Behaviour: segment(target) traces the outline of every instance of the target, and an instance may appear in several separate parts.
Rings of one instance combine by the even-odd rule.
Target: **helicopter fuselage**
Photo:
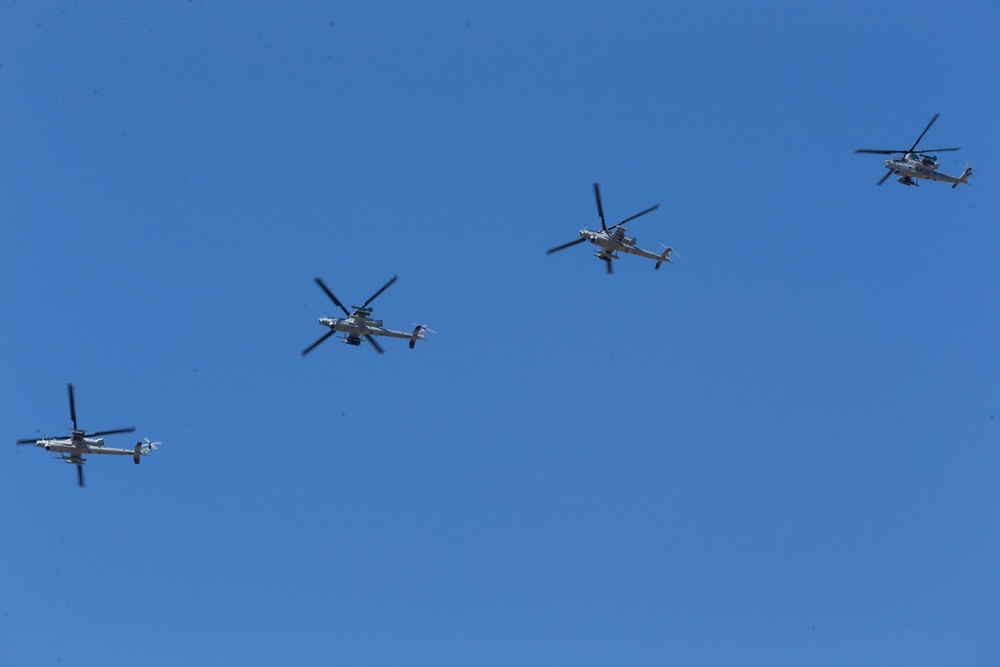
[[[334,304],[347,316],[343,318],[325,316],[318,319],[318,323],[331,330],[301,352],[304,356],[338,332],[345,334],[341,342],[360,347],[363,337],[367,339],[377,352],[381,354],[383,350],[373,337],[380,336],[409,339],[409,348],[413,349],[416,341],[424,338],[424,333],[429,329],[424,325],[416,325],[412,333],[408,333],[384,328],[382,320],[371,319],[372,310],[369,304],[396,281],[399,276],[394,276],[360,306],[353,306],[353,312],[349,311],[336,297],[319,277],[314,279],[317,284]]]
[[[86,454],[134,456],[134,449],[125,449],[109,447],[104,447],[104,438],[85,438],[68,437],[66,438],[45,438],[37,441],[36,446],[52,452],[70,454],[74,459]]]
[[[953,189],[960,183],[968,184],[973,169],[967,165],[965,171],[959,176],[953,176],[935,171],[940,166],[935,156],[929,153],[949,151],[958,151],[961,147],[953,147],[918,150],[917,146],[941,114],[935,114],[910,148],[905,150],[861,148],[854,153],[882,154],[902,157],[891,157],[883,162],[888,171],[875,185],[882,185],[890,175],[896,175],[900,183],[909,186],[919,185],[914,179],[922,179],[950,183]]]
[[[398,338],[411,338],[413,334],[405,332],[388,329],[382,326],[383,321],[370,318],[362,314],[355,313],[346,318],[326,317],[319,318],[318,323],[335,331],[347,334],[343,342],[354,345],[360,345],[362,336],[368,335],[373,336],[384,336]]]
[[[932,157],[909,153],[898,159],[889,159],[884,162],[885,167],[900,177],[900,182],[916,185],[911,181],[905,182],[910,179],[924,179],[952,183],[966,182],[964,176],[953,176],[935,171],[940,164]]]
[[[135,431],[134,427],[89,432],[78,427],[75,407],[74,388],[70,382],[68,389],[70,416],[73,427],[68,436],[60,437],[25,438],[16,441],[16,445],[33,445],[46,451],[62,454],[58,458],[65,463],[77,466],[78,485],[84,488],[83,466],[87,460],[84,455],[132,456],[135,464],[139,464],[141,457],[149,454],[160,443],[148,443],[145,448],[139,442],[131,449],[104,447],[104,435],[131,433]]]
[[[615,253],[620,252],[636,255],[652,259],[660,259],[662,255],[639,248],[635,245],[636,239],[625,235],[626,229],[619,227],[613,231],[581,229],[579,235],[601,249],[597,255],[603,259],[618,259]]]
[[[611,226],[607,226],[600,195],[599,185],[594,183],[594,193],[601,224],[601,230],[580,229],[578,233],[579,238],[549,249],[545,254],[550,254],[588,241],[599,248],[595,256],[606,262],[607,272],[612,273],[612,260],[619,259],[617,253],[621,252],[657,260],[654,269],[659,269],[663,262],[670,262],[669,256],[673,249],[666,246],[663,253],[657,254],[637,247],[635,238],[626,236],[627,229],[623,225],[657,209],[659,204],[654,205]]]

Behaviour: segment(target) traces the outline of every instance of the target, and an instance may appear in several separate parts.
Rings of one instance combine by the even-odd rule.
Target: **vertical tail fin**
[[[958,184],[962,183],[969,184],[969,179],[974,169],[967,164],[964,172],[959,178],[959,180],[952,184],[952,189],[954,189]]]
[[[430,329],[425,325],[421,325],[415,324],[415,328],[410,338],[409,343],[410,349],[413,349],[417,340],[421,340],[425,338],[425,333],[436,333],[436,331]]]
[[[417,325],[414,329],[411,336],[409,340],[409,345],[410,349],[413,349],[417,340],[424,338],[424,333],[427,327],[423,325]]]
[[[654,268],[658,270],[664,261],[665,262],[672,263],[670,259],[670,254],[672,253],[677,254],[672,247],[668,247],[664,246],[665,250],[658,259]]]

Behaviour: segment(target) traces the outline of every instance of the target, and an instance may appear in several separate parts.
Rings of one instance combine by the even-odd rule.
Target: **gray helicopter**
[[[891,155],[902,154],[901,158],[892,158],[885,160],[884,164],[888,171],[876,185],[882,185],[892,174],[899,175],[898,182],[908,186],[915,186],[919,184],[915,179],[924,179],[952,183],[953,190],[960,183],[968,184],[969,178],[974,170],[967,164],[965,170],[961,176],[953,176],[935,171],[940,166],[935,156],[927,154],[933,152],[945,152],[961,150],[959,147],[916,150],[917,145],[941,114],[935,114],[925,129],[909,149],[905,150],[863,149],[857,149],[855,153],[862,153]]]
[[[396,281],[399,276],[394,276],[361,306],[352,306],[354,312],[349,312],[319,277],[314,280],[326,294],[347,316],[346,318],[326,317],[319,318],[318,323],[331,329],[303,351],[302,356],[306,355],[319,345],[338,332],[345,334],[342,342],[359,347],[363,338],[369,342],[379,354],[385,352],[374,337],[381,336],[409,339],[409,347],[413,349],[417,340],[423,339],[429,329],[423,325],[419,325],[410,333],[383,328],[381,320],[371,319],[372,310],[369,306],[371,302]]]
[[[598,184],[594,183],[595,196],[602,229],[598,230],[580,229],[579,234],[581,238],[549,249],[545,254],[551,254],[560,250],[588,241],[600,248],[594,255],[605,262],[608,274],[613,273],[612,260],[619,260],[618,252],[636,255],[656,260],[656,264],[654,268],[658,270],[663,262],[671,262],[669,254],[674,253],[673,248],[664,246],[665,250],[659,254],[639,248],[635,244],[637,239],[626,236],[627,229],[623,225],[658,208],[657,204],[618,223],[609,227],[606,224]]]
[[[151,443],[147,438],[145,446],[138,441],[133,449],[126,449],[106,447],[102,436],[135,432],[134,427],[88,433],[84,430],[78,428],[75,411],[74,388],[72,384],[68,384],[70,414],[73,425],[70,437],[49,437],[22,439],[15,443],[20,446],[31,445],[62,454],[58,458],[68,464],[77,466],[78,486],[84,487],[83,465],[88,461],[83,455],[101,455],[132,456],[135,464],[139,464],[141,457],[150,454],[160,443]]]

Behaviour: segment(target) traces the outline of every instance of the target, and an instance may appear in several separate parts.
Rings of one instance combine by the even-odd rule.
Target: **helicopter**
[[[665,250],[659,254],[639,248],[635,245],[636,239],[625,235],[627,230],[623,225],[658,208],[659,204],[653,206],[609,227],[606,224],[600,194],[599,184],[594,182],[593,186],[602,229],[598,231],[585,228],[579,231],[579,239],[551,248],[546,253],[547,255],[572,246],[588,241],[600,248],[594,255],[606,262],[607,274],[613,273],[612,260],[619,260],[618,252],[636,255],[656,260],[656,264],[654,268],[658,270],[663,262],[671,262],[670,257],[671,253],[678,254],[670,247],[664,246]]]
[[[360,306],[352,306],[354,312],[349,312],[319,277],[314,279],[317,284],[326,294],[347,316],[346,318],[326,317],[319,318],[318,323],[323,326],[330,327],[329,331],[301,352],[303,357],[319,345],[338,332],[344,333],[343,342],[350,345],[360,346],[362,337],[370,343],[379,354],[385,352],[374,337],[381,336],[409,339],[409,347],[413,349],[417,340],[423,339],[426,331],[432,331],[423,325],[417,325],[411,333],[383,328],[381,320],[371,319],[372,310],[369,306],[371,302],[396,281],[399,276],[393,276],[388,282]]]
[[[83,465],[88,461],[82,455],[105,455],[132,456],[135,464],[139,464],[141,457],[150,454],[161,442],[154,443],[145,438],[146,445],[138,441],[133,449],[105,447],[103,436],[115,434],[130,433],[136,431],[133,427],[88,433],[84,430],[78,428],[75,410],[74,389],[73,384],[68,384],[70,415],[73,426],[70,436],[33,438],[23,439],[16,441],[18,446],[31,445],[62,454],[58,458],[66,463],[77,466],[78,486],[84,487]]]
[[[917,145],[941,114],[935,114],[924,130],[910,148],[906,150],[856,149],[855,153],[862,153],[891,155],[902,154],[902,157],[886,159],[884,164],[888,171],[876,185],[882,185],[892,174],[899,175],[898,182],[908,186],[915,186],[919,184],[915,179],[924,179],[952,183],[953,190],[960,183],[969,184],[969,178],[974,170],[967,164],[962,176],[953,176],[935,171],[939,166],[936,156],[927,154],[933,152],[945,152],[961,150],[957,147],[919,150],[915,150]]]

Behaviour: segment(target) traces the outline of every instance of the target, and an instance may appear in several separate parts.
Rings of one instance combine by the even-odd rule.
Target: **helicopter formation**
[[[425,325],[419,324],[410,332],[385,328],[382,319],[372,319],[372,302],[398,280],[396,274],[359,306],[352,306],[350,310],[338,299],[320,277],[313,279],[332,302],[344,313],[345,317],[320,317],[317,324],[330,329],[301,352],[303,358],[328,339],[340,333],[343,344],[359,346],[366,340],[380,355],[385,352],[375,337],[408,339],[410,349],[429,332],[435,333]],[[18,446],[33,445],[46,451],[60,454],[56,458],[68,464],[76,466],[78,485],[84,487],[83,465],[87,462],[85,455],[131,456],[136,465],[162,443],[142,439],[132,448],[105,447],[104,436],[135,432],[134,427],[91,432],[78,428],[73,384],[67,384],[72,427],[70,435],[22,439],[15,441]],[[659,253],[637,247],[636,238],[627,236],[626,224],[659,208],[659,203],[609,226],[606,221],[598,182],[593,187],[601,228],[592,230],[585,226],[577,232],[580,238],[548,249],[547,255],[587,242],[598,248],[593,255],[605,263],[607,274],[613,273],[613,262],[622,258],[621,253],[654,260],[657,271],[663,263],[671,263],[671,255],[680,255],[668,245]],[[896,175],[900,184],[914,187],[919,179],[951,183],[953,188],[968,183],[973,170],[969,165],[959,177],[936,171],[940,165],[932,153],[958,151],[958,147],[930,149],[916,149],[919,143],[940,115],[936,113],[924,130],[907,150],[857,148],[856,153],[878,154],[894,156],[884,161],[887,172],[876,184],[881,186],[891,175]]]

